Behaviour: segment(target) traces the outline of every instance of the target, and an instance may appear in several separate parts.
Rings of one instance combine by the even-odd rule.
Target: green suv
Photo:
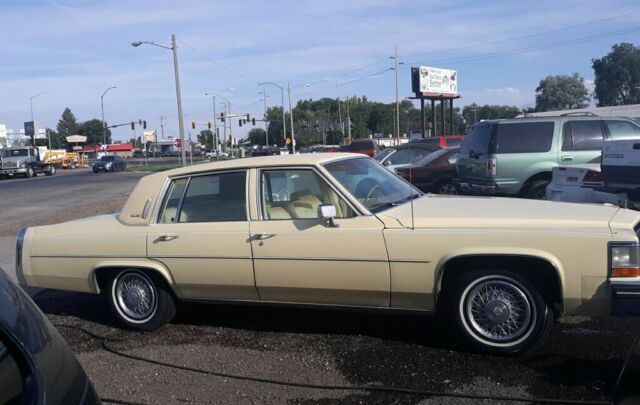
[[[640,138],[640,126],[629,118],[564,115],[566,116],[506,119],[486,121],[474,124],[464,139],[457,162],[457,168],[461,191],[466,194],[483,195],[501,195],[520,196],[539,199],[544,198],[546,187],[551,180],[553,167],[587,163],[598,159],[601,154],[602,145],[605,140],[612,139]]]

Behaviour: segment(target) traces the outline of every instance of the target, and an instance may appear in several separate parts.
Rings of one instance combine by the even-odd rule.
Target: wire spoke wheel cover
[[[157,309],[157,295],[155,286],[149,277],[140,272],[134,271],[128,271],[120,274],[113,285],[112,294],[112,299],[119,314],[132,323],[142,323],[147,321],[153,317]]]
[[[462,294],[460,302],[460,315],[465,328],[477,339],[490,346],[514,346],[528,338],[535,328],[537,317],[536,308],[533,298],[526,288],[518,282],[508,277],[500,276],[486,276],[476,280],[467,287]]]

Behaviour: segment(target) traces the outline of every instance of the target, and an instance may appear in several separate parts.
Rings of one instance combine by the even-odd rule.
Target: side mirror
[[[388,160],[384,161],[383,165],[386,166],[392,165],[390,164],[392,163]]]
[[[338,225],[334,223],[334,219],[337,215],[336,206],[329,204],[323,204],[318,206],[318,217],[322,219],[328,220],[328,226],[333,227],[338,227]]]

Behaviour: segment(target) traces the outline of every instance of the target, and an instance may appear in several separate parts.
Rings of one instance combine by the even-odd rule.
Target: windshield
[[[3,156],[4,157],[8,158],[9,157],[24,157],[29,155],[28,153],[28,149],[8,149],[4,151]]]
[[[440,157],[446,154],[451,152],[451,150],[449,149],[441,149],[427,155],[414,163],[414,166],[424,166],[434,161]]]
[[[115,156],[103,156],[99,158],[99,161],[104,162],[108,162],[113,161],[115,160]]]
[[[376,161],[381,162],[389,155],[395,152],[395,149],[391,148],[387,148],[377,154],[372,158],[376,160]]]
[[[360,158],[358,159],[348,159],[326,164],[325,167],[334,178],[368,209],[374,213],[407,202],[411,199],[423,194],[411,185],[382,167],[372,159]]]

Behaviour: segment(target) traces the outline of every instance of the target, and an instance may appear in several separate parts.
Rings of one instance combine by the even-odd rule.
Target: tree
[[[104,125],[102,121],[94,118],[88,121],[81,123],[77,132],[81,135],[87,136],[87,144],[103,144],[103,125]],[[105,131],[106,144],[111,144],[111,131],[107,128]]]
[[[536,111],[551,111],[582,108],[587,107],[589,99],[588,92],[584,84],[584,80],[577,72],[572,75],[551,75],[541,80],[536,90],[536,105],[535,107]]]
[[[68,107],[63,111],[61,118],[58,123],[56,129],[61,137],[66,137],[72,135],[78,134],[79,125],[74,115]]]
[[[595,86],[594,97],[597,101],[597,106],[609,106],[635,104],[640,103],[640,47],[636,47],[630,43],[621,43],[613,46],[611,51],[605,56],[599,59],[592,59],[592,65],[595,76]]]
[[[252,145],[265,145],[266,141],[266,134],[264,129],[262,128],[253,128],[248,132],[248,137]]]
[[[462,111],[462,116],[465,120],[467,125],[471,125],[482,120],[490,119],[513,118],[521,113],[521,109],[515,106],[499,105],[486,105],[480,106],[474,103],[473,104],[465,106]]]
[[[212,150],[213,148],[213,133],[211,130],[207,129],[208,130],[202,130],[197,136],[197,140],[200,144],[204,145],[207,150]]]

